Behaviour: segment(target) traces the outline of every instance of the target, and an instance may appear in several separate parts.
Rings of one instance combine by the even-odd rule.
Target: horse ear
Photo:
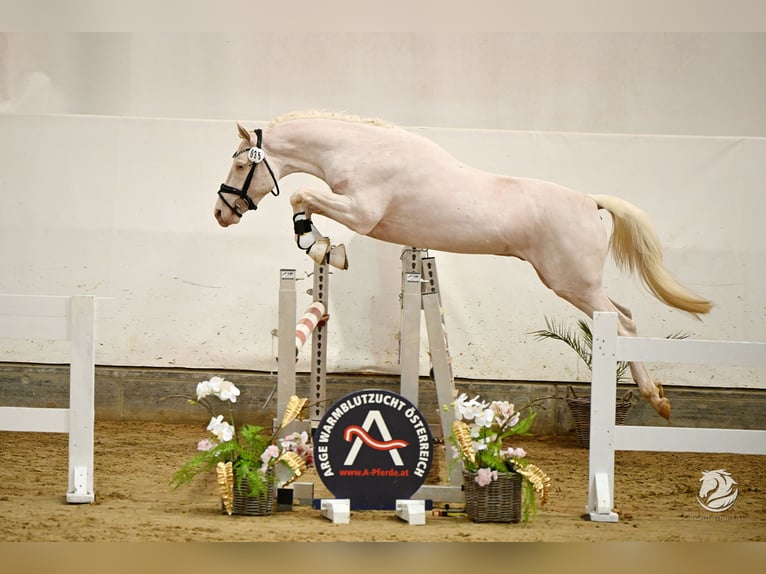
[[[246,130],[241,124],[237,122],[238,133],[241,138],[250,141],[251,139],[251,133]]]

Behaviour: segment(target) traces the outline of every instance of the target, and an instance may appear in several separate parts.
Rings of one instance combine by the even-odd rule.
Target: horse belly
[[[498,210],[488,213],[470,209],[456,210],[450,214],[443,209],[434,209],[430,206],[426,209],[414,209],[386,214],[368,235],[376,239],[402,245],[448,252],[471,254],[517,255],[517,251],[507,219],[499,216]]]
[[[481,237],[467,239],[463,237],[456,237],[454,233],[447,234],[435,232],[425,233],[417,233],[407,229],[397,229],[389,226],[382,222],[368,235],[373,238],[384,241],[401,245],[447,252],[470,254],[482,254],[513,255],[491,238]]]

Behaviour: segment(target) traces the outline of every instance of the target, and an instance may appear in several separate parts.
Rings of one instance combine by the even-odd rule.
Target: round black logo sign
[[[354,508],[389,509],[394,507],[395,499],[409,499],[425,481],[433,461],[433,440],[428,424],[417,408],[401,395],[383,390],[365,390],[346,395],[329,408],[317,427],[314,438],[314,458],[317,471],[323,483],[338,498],[349,498]]]

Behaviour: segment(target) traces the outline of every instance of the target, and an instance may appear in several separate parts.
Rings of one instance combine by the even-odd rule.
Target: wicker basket
[[[591,402],[589,396],[583,397],[578,397],[573,388],[569,385],[566,400],[574,420],[576,433],[579,446],[583,448],[589,448]],[[622,398],[617,398],[615,420],[616,424],[620,425],[624,424],[629,411],[632,406],[632,391],[628,391]]]
[[[266,490],[256,497],[248,496],[249,488],[249,484],[246,478],[243,478],[240,485],[236,479],[233,490],[233,510],[232,514],[238,515],[259,516],[271,515],[275,504],[276,492],[273,467],[269,467],[266,478],[267,486]],[[222,509],[225,514],[225,509],[222,502]]]
[[[468,518],[475,522],[495,522],[518,523],[521,519],[522,495],[522,476],[517,473],[498,473],[498,478],[485,486],[480,486],[475,482],[476,472],[463,470],[463,488],[466,504],[465,508]]]

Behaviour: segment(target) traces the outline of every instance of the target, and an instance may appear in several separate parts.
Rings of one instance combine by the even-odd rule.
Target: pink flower
[[[264,462],[261,468],[262,472],[265,472],[271,459],[273,458],[277,458],[280,454],[279,448],[275,445],[269,445],[264,451],[261,456],[261,460]]]
[[[303,459],[307,466],[311,466],[313,463],[313,450],[309,444],[309,437],[307,432],[294,432],[279,440],[282,450],[296,453]]]
[[[497,471],[486,468],[481,468],[477,470],[477,474],[475,478],[476,483],[480,486],[485,486],[489,484],[494,480],[497,480],[498,475]]]
[[[516,448],[510,447],[506,449],[499,452],[505,458],[522,458],[526,457],[527,453],[522,447]]]
[[[208,451],[215,447],[216,443],[207,439],[203,439],[198,442],[197,446],[197,450],[200,451]]]

